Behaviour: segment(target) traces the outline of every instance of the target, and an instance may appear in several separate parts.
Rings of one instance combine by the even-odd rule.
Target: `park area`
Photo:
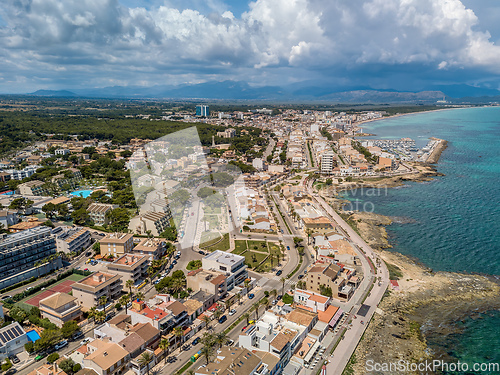
[[[279,244],[273,242],[253,240],[235,240],[235,248],[232,252],[245,257],[245,263],[251,268],[257,272],[265,273],[270,272],[284,259],[284,254],[283,250]]]
[[[77,274],[72,274],[67,277],[48,287],[34,294],[29,296],[18,302],[14,305],[21,308],[26,311],[28,311],[34,306],[38,307],[40,300],[48,297],[57,292],[63,293],[67,293],[71,292],[73,284],[78,281],[84,278],[85,276]]]

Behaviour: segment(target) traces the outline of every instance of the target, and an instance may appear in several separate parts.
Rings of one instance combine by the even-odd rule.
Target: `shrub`
[[[54,353],[50,354],[47,358],[47,361],[50,363],[52,363],[59,359],[59,357],[60,357],[58,353]]]

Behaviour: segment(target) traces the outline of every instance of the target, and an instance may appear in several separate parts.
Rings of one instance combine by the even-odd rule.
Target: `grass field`
[[[235,248],[233,251],[233,253],[237,254],[241,254],[247,250],[247,245],[246,240],[235,240]]]
[[[245,262],[253,268],[260,264],[266,257],[268,255],[264,254],[250,251],[247,251],[243,254],[241,255],[245,256]]]
[[[247,240],[248,248],[252,250],[253,251],[264,252],[268,253],[269,252],[266,241]],[[257,247],[257,249],[254,248]]]
[[[211,252],[217,250],[225,251],[229,250],[230,246],[229,234],[227,233],[225,234],[224,234],[223,238],[220,242],[216,243],[214,242],[218,242],[215,240],[201,244],[200,243],[200,248],[204,248],[203,249]]]
[[[270,272],[278,263],[275,256],[272,261],[269,255],[283,254],[278,244],[272,242],[252,240],[235,240],[235,248],[233,253],[245,256],[246,264],[254,268],[265,259],[267,260],[255,270],[259,272]],[[253,249],[256,245],[257,250]]]

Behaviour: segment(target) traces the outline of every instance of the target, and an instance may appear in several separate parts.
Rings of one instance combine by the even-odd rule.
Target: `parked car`
[[[177,251],[176,256],[180,257],[181,256],[181,252],[179,251]]]
[[[234,340],[230,339],[229,338],[226,342],[227,347],[228,346],[232,346],[234,344]]]
[[[9,355],[9,358],[13,364],[16,364],[20,362],[19,358],[15,355],[11,355],[10,357]]]
[[[250,293],[248,296],[249,299],[252,299],[256,296],[252,293]]]
[[[35,361],[39,361],[45,357],[47,355],[44,353],[40,353],[42,354],[38,354],[35,358]]]
[[[177,264],[177,260],[175,260],[171,263],[174,265]]]
[[[303,278],[305,276],[302,274],[301,273],[298,277],[299,280]]]
[[[201,250],[200,249],[199,254],[204,255],[205,255],[205,252]]]
[[[231,309],[229,313],[230,316],[234,315],[236,312],[236,310],[235,309]]]
[[[84,336],[83,332],[79,331],[75,333],[74,333],[72,337],[73,340],[77,340]]]
[[[68,345],[68,342],[65,340],[62,341],[58,343],[54,346],[56,350],[59,350],[63,348]]]
[[[218,321],[220,325],[221,324],[224,323],[227,319],[227,317],[228,316],[224,315],[220,317]]]
[[[276,276],[280,276],[282,274],[282,270],[278,270],[276,273]]]
[[[13,297],[10,295],[6,295],[4,296],[0,299],[5,300]]]
[[[197,338],[194,339],[192,343],[193,346],[198,344],[199,340],[198,336]]]
[[[290,246],[287,246],[287,250],[290,250]]]
[[[81,341],[80,345],[82,345],[82,346],[90,342],[90,338],[85,338],[85,339]]]

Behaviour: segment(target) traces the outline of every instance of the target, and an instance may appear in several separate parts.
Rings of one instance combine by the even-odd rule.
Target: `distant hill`
[[[36,90],[38,91],[31,93],[26,95],[36,96],[55,97],[73,97],[78,96],[73,92],[65,90]]]
[[[282,86],[265,86],[259,87],[251,86],[247,82],[226,80],[227,81],[215,81],[196,84],[172,85],[158,85],[150,87],[132,86],[118,86],[99,88],[63,90],[39,90],[28,95],[48,97],[118,98],[156,99],[231,100],[250,100],[288,102],[318,102],[341,103],[421,103],[428,104],[444,99],[456,102],[458,98],[467,97],[467,99],[492,96],[500,96],[500,91],[492,89],[475,87],[467,85],[446,85],[432,86],[425,90],[417,92],[390,90],[380,90],[362,86],[335,86],[335,84],[316,82],[303,82]]]

